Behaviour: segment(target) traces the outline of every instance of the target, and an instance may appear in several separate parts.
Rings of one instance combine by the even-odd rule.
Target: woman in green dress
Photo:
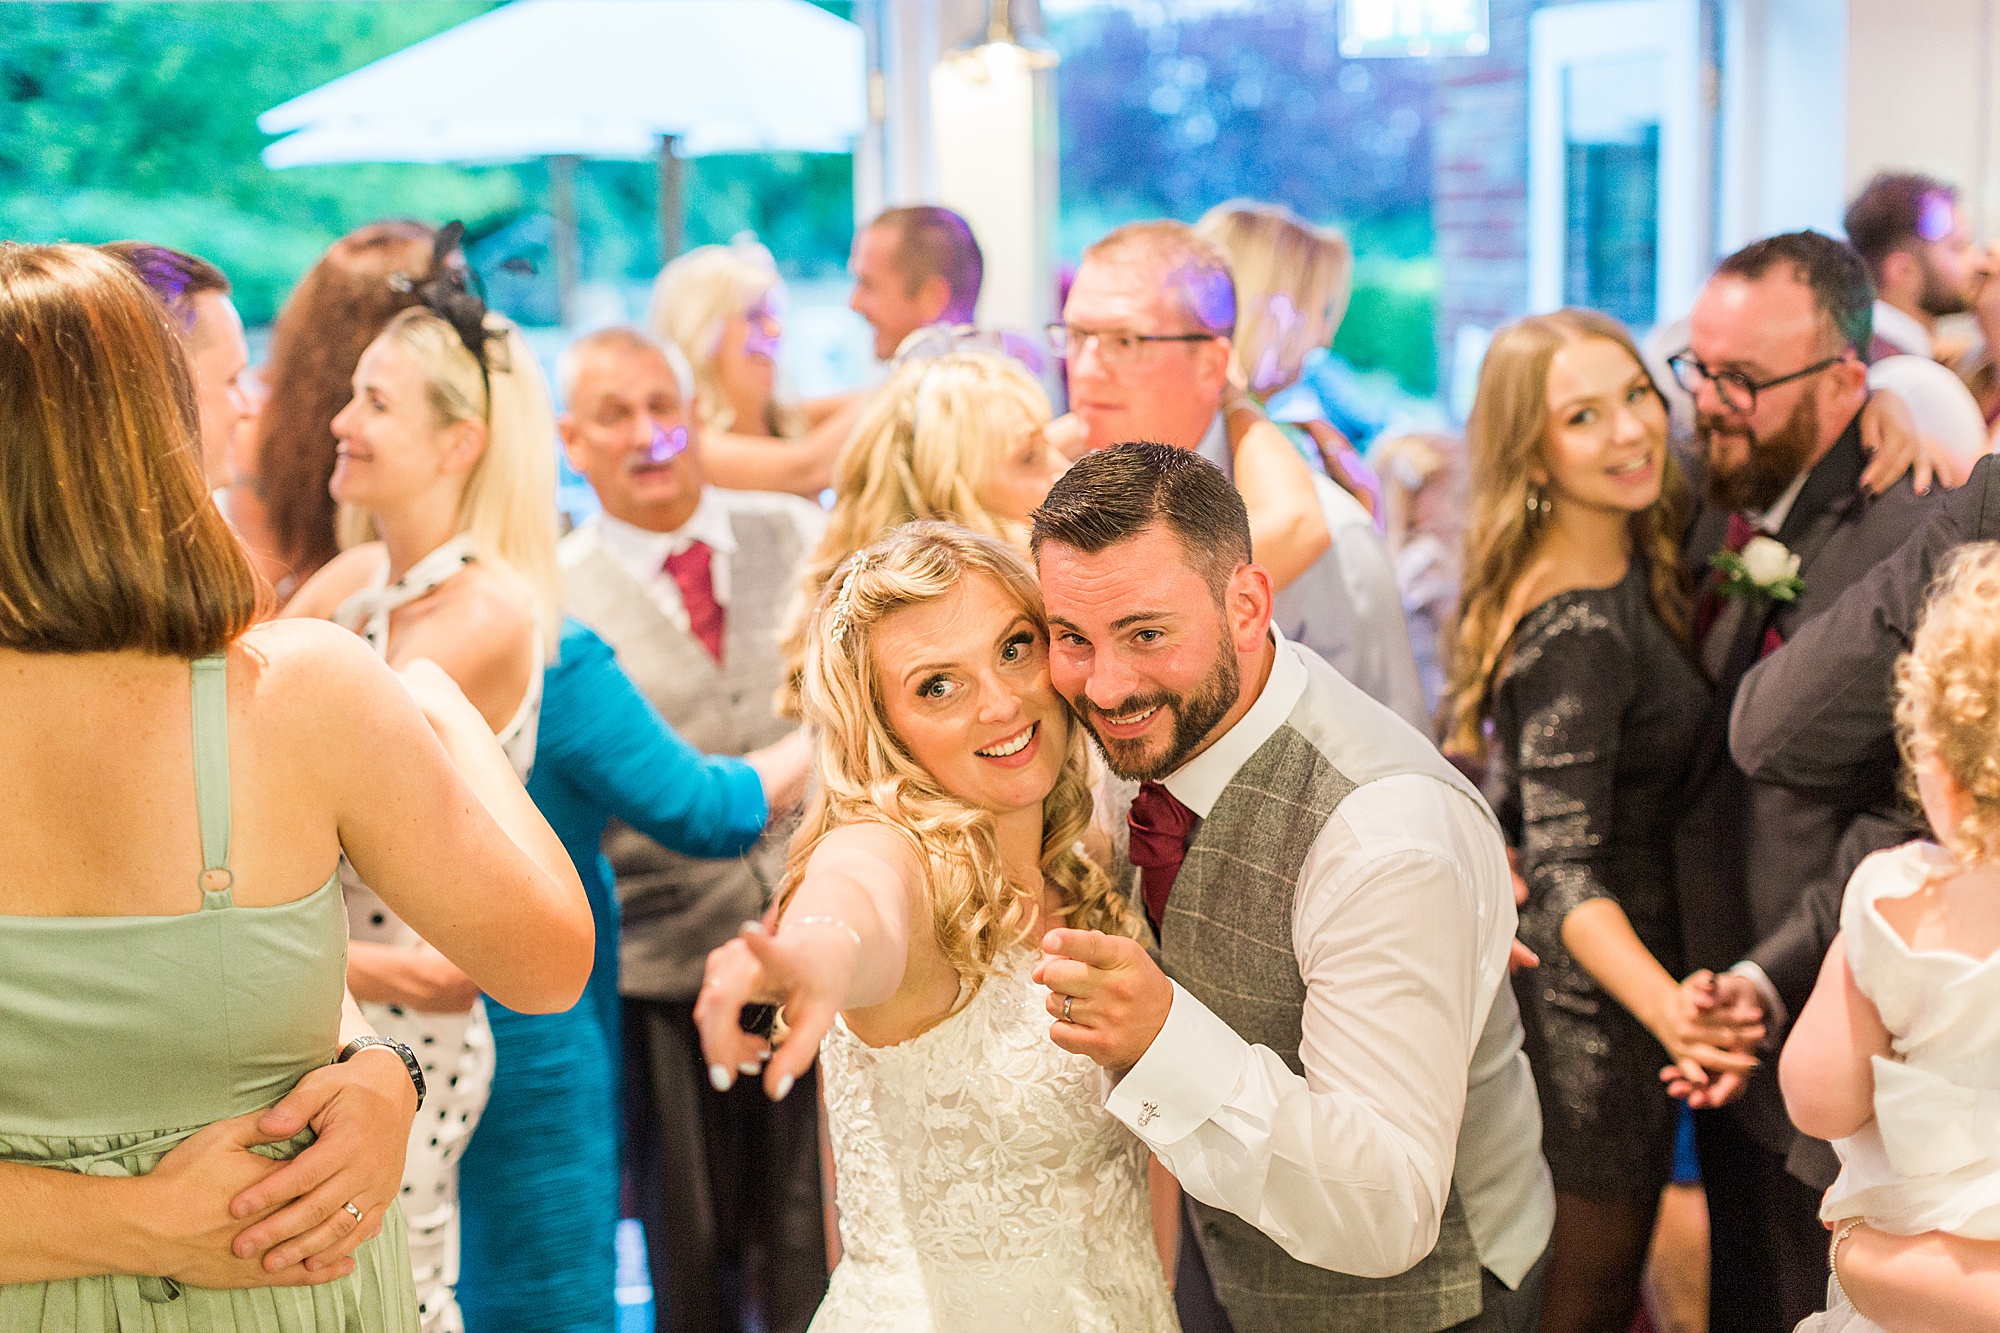
[[[592,957],[589,910],[564,850],[532,806],[477,711],[427,662],[396,676],[352,635],[312,622],[252,626],[261,605],[257,580],[200,483],[189,377],[163,307],[114,259],[82,246],[0,246],[0,415],[9,429],[0,474],[0,682],[8,725],[0,733],[0,1212],[39,1224],[47,1239],[0,1246],[0,1328],[16,1329],[412,1330],[417,1320],[401,1215],[391,1185],[337,1197],[350,1178],[335,1173],[302,1198],[322,1220],[294,1239],[293,1253],[350,1253],[314,1270],[267,1266],[238,1233],[260,1221],[213,1205],[276,1176],[311,1134],[274,1139],[266,1110],[342,1052],[346,923],[334,869],[343,851],[389,904],[492,995],[516,1010],[566,1009],[580,995]],[[148,1231],[163,1218],[176,1228],[172,1245]]]

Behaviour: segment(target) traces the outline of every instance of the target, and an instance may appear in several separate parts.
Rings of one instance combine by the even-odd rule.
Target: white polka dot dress
[[[423,1333],[462,1333],[464,1325],[455,1297],[460,1265],[458,1163],[487,1103],[495,1068],[494,1045],[483,1002],[477,999],[469,1013],[420,1012],[397,1005],[363,1001],[359,1008],[379,1035],[409,1045],[422,1066],[428,1092],[411,1130],[400,1200],[405,1215]],[[353,872],[343,857],[341,875],[352,939],[414,950],[422,941]],[[532,682],[514,718],[496,736],[524,782],[533,763],[543,682],[542,644],[537,634]],[[437,560],[448,552],[442,547],[406,575],[407,584],[436,559],[446,577],[469,559]],[[365,636],[386,657],[386,611]]]

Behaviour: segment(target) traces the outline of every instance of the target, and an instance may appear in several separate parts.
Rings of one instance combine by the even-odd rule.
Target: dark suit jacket
[[[1892,673],[1895,661],[1910,645],[1929,588],[1945,558],[1965,541],[2000,539],[2000,463],[1991,457],[1979,461],[1967,483],[1943,498],[1918,530],[1822,613],[1798,627],[1784,647],[1752,669],[1741,682],[1730,717],[1730,749],[1737,766],[1754,780],[1836,794],[1879,788],[1901,771],[1894,738]],[[1809,997],[1825,955],[1837,931],[1845,884],[1855,865],[1869,852],[1927,834],[1915,811],[1892,796],[1854,819],[1838,848],[1831,871],[1807,888],[1790,914],[1747,955],[1764,970],[1793,1020]],[[1793,1171],[1820,1188],[1830,1184],[1838,1163],[1825,1148],[1806,1149],[1804,1140],[1792,1152]]]
[[[1727,969],[1784,926],[1807,888],[1836,874],[1839,849],[1858,815],[1895,806],[1895,771],[1856,774],[1840,786],[1806,790],[1750,777],[1733,761],[1728,748],[1729,719],[1739,684],[1756,664],[1770,631],[1788,641],[1805,622],[1831,606],[1916,529],[1931,506],[1930,497],[1917,497],[1906,478],[1879,496],[1868,496],[1858,485],[1864,463],[1857,418],[1810,473],[1776,537],[1800,557],[1804,591],[1796,603],[1760,603],[1736,625],[1718,681],[1707,729],[1693,759],[1675,857],[1688,966]],[[1771,1077],[1756,1079],[1734,1112],[1751,1135],[1773,1153],[1788,1153],[1794,1136]],[[1683,549],[1689,569],[1706,572],[1709,557],[1723,546],[1728,514],[1704,505]]]

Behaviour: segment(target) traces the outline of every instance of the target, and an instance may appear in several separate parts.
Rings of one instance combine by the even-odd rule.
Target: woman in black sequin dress
[[[1675,559],[1683,488],[1666,448],[1667,410],[1623,326],[1592,312],[1568,311],[1522,320],[1499,333],[1486,357],[1468,430],[1473,492],[1446,748],[1487,761],[1492,794],[1528,890],[1519,933],[1542,963],[1515,976],[1529,1056],[1538,1083],[1557,1206],[1543,1312],[1543,1333],[1622,1331],[1631,1323],[1660,1194],[1669,1177],[1677,1109],[1658,1076],[1663,1065],[1713,1051],[1694,1043],[1680,967],[1671,856],[1674,798],[1705,717],[1706,686],[1686,651],[1688,610]]]

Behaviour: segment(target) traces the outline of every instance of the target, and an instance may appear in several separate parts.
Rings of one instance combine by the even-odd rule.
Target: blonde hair
[[[469,473],[459,507],[457,533],[472,533],[481,559],[505,567],[522,578],[533,592],[544,648],[551,661],[559,646],[562,617],[556,554],[556,429],[547,386],[535,356],[515,324],[496,314],[486,315],[488,374],[483,378],[479,364],[451,324],[424,306],[397,314],[380,335],[410,356],[425,379],[429,404],[442,424],[479,420],[486,425],[486,445]],[[378,536],[373,516],[350,505],[341,511],[342,546],[351,546]]]
[[[1237,313],[1232,352],[1232,380],[1262,399],[1296,382],[1307,353],[1330,343],[1345,313],[1351,296],[1354,261],[1348,242],[1340,231],[1312,226],[1281,205],[1238,200],[1212,207],[1196,225],[1196,230],[1226,251],[1236,287]]]
[[[648,325],[679,348],[694,371],[694,415],[700,426],[721,430],[743,430],[754,435],[768,429],[781,438],[802,436],[804,423],[795,405],[782,394],[773,394],[770,423],[737,423],[734,409],[721,392],[717,376],[717,361],[729,321],[746,314],[761,298],[784,288],[769,250],[752,239],[729,244],[700,246],[668,262],[655,279],[648,312]]]
[[[951,795],[907,752],[888,721],[872,645],[876,630],[895,612],[941,599],[974,574],[998,581],[1047,637],[1046,619],[1038,584],[1023,554],[1001,540],[947,524],[915,521],[900,528],[843,563],[817,599],[809,623],[802,681],[803,715],[816,732],[815,789],[793,843],[776,902],[780,917],[797,891],[814,850],[833,829],[863,820],[883,824],[907,836],[924,868],[935,941],[962,981],[975,988],[992,971],[996,957],[1025,940],[1035,920],[1042,885],[1010,884],[1002,874],[994,816]],[[1137,937],[1139,924],[1130,906],[1099,867],[1077,849],[1092,813],[1083,727],[1071,725],[1062,770],[1044,802],[1040,873],[1061,895],[1066,925]],[[830,630],[837,613],[843,626],[837,638]]]
[[[835,467],[835,499],[826,530],[805,571],[780,641],[788,672],[778,700],[781,715],[798,716],[798,688],[811,609],[833,570],[852,554],[912,519],[948,522],[1025,547],[1026,534],[1018,524],[993,515],[978,498],[997,467],[1022,434],[1047,424],[1054,413],[1045,391],[1016,361],[992,352],[964,351],[902,366],[870,397]]]
[[[1484,752],[1482,729],[1490,710],[1492,681],[1515,625],[1508,617],[1508,601],[1539,543],[1541,528],[1527,508],[1531,471],[1541,460],[1549,429],[1548,376],[1556,351],[1572,342],[1599,338],[1619,345],[1643,373],[1646,365],[1624,325],[1595,311],[1568,309],[1518,320],[1496,334],[1485,357],[1467,430],[1472,485],[1457,626],[1450,654],[1444,749],[1475,758]],[[1665,454],[1661,493],[1654,503],[1628,520],[1634,549],[1649,565],[1651,606],[1670,631],[1685,643],[1689,633],[1689,604],[1679,571],[1679,541],[1687,492],[1671,452]]]
[[[1971,808],[1957,827],[1935,831],[1961,864],[2000,859],[2000,542],[1970,543],[1953,552],[1933,587],[1909,652],[1898,660],[1895,671],[1895,714],[1897,737],[1909,779],[1921,759],[1933,755],[1971,798]]]
[[[123,263],[91,246],[0,244],[0,417],[7,431],[0,467],[0,645],[25,652],[72,653],[132,650],[191,659],[222,651],[265,610],[269,596],[213,502],[202,474],[194,390],[180,339],[165,305]]]
[[[1387,544],[1392,553],[1400,550],[1415,533],[1417,499],[1422,492],[1434,486],[1446,489],[1445,502],[1437,507],[1447,514],[1462,519],[1466,478],[1465,451],[1461,440],[1441,433],[1417,432],[1386,439],[1370,448],[1370,462],[1381,480]],[[1463,535],[1462,520],[1450,535],[1453,539]]]

